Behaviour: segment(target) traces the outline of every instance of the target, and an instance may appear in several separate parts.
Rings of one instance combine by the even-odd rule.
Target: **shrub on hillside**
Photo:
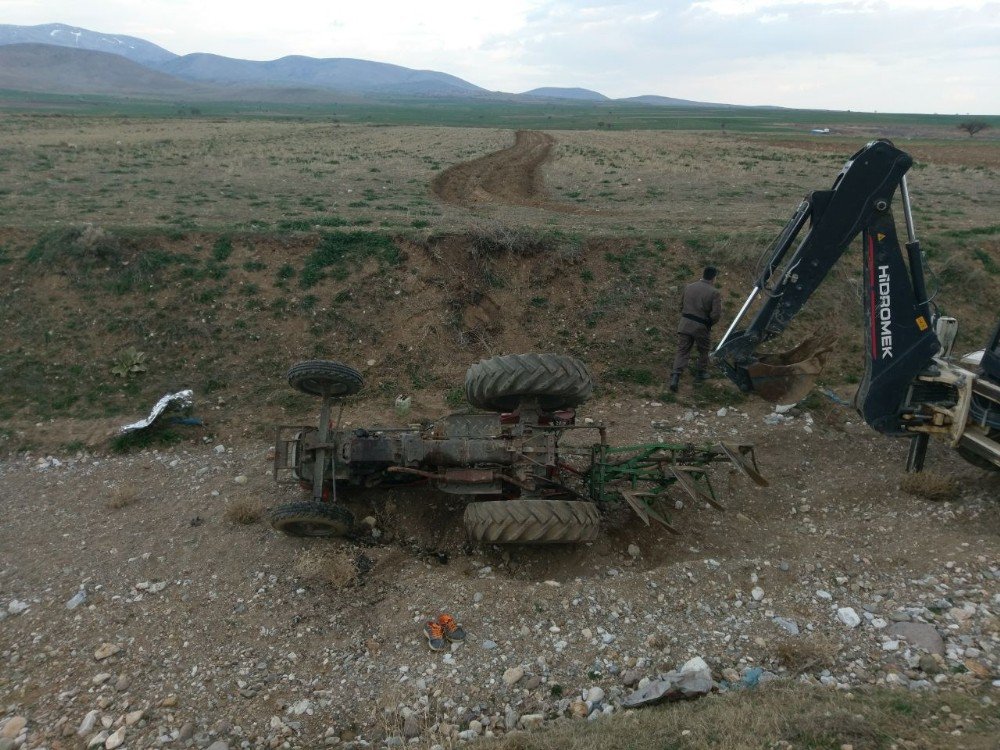
[[[523,227],[514,227],[498,222],[490,222],[473,229],[470,233],[469,254],[476,260],[482,260],[507,254],[523,257],[528,257],[545,253],[555,256],[562,260],[578,260],[581,252],[579,244],[561,233],[545,232]]]
[[[90,224],[80,226],[54,230],[44,233],[29,251],[26,257],[29,262],[55,263],[61,260],[73,260],[89,266],[98,263],[113,263],[119,261],[122,255],[122,244],[116,236],[100,227]]]

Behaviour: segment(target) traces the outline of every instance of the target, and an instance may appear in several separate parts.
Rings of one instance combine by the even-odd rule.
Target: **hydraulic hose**
[[[1000,429],[1000,407],[996,404],[985,399],[973,397],[970,409],[970,414],[973,420],[979,425],[993,429]]]

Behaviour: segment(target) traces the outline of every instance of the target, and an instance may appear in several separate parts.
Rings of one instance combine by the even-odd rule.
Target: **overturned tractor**
[[[660,443],[615,447],[608,445],[605,425],[588,420],[578,425],[575,410],[591,396],[594,382],[586,365],[574,358],[550,353],[496,356],[469,367],[464,390],[473,409],[432,422],[404,427],[340,428],[344,399],[360,391],[363,376],[352,368],[334,361],[314,360],[295,364],[288,373],[288,382],[296,390],[322,399],[317,426],[283,425],[277,429],[274,472],[277,481],[299,483],[311,493],[308,501],[279,505],[269,512],[272,527],[297,536],[337,536],[350,534],[355,519],[337,497],[342,488],[432,486],[438,490],[477,498],[466,506],[463,522],[470,541],[497,544],[547,544],[591,541],[600,533],[601,505],[625,501],[647,525],[654,520],[676,533],[663,508],[668,488],[676,484],[697,501],[724,510],[708,478],[710,464],[727,462],[760,486],[767,484],[758,471],[752,445],[705,445]]]

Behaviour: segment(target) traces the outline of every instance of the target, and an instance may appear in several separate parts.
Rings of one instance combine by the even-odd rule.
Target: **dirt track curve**
[[[432,181],[432,190],[442,201],[470,207],[493,203],[526,206],[566,212],[578,212],[575,206],[553,202],[546,198],[540,167],[550,158],[555,139],[550,135],[537,131],[520,130],[516,132],[514,144],[510,147],[473,160],[455,165],[444,171]]]

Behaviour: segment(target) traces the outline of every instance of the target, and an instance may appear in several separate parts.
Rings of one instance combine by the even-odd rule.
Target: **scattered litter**
[[[146,418],[119,428],[118,433],[123,434],[145,429],[151,426],[166,413],[174,411],[182,412],[193,407],[193,391],[189,389],[173,393],[169,393],[160,398]],[[201,421],[193,418],[179,417],[183,424],[201,424]]]
[[[835,403],[844,406],[852,406],[851,402],[842,398],[828,388],[820,388],[818,391]]]
[[[410,410],[412,402],[412,397],[406,396],[401,394],[396,397],[394,404],[396,413],[402,416],[407,414]]]
[[[86,601],[87,596],[85,588],[81,588],[78,592],[65,603],[65,608],[72,610],[74,609]]]
[[[710,669],[701,657],[695,657],[684,664],[681,668],[662,675],[656,680],[637,690],[623,700],[622,707],[633,708],[654,704],[664,700],[675,700],[695,698],[709,693],[714,688]]]
[[[745,671],[740,681],[740,685],[746,688],[752,688],[757,686],[761,679],[765,670],[760,667],[754,667]]]

